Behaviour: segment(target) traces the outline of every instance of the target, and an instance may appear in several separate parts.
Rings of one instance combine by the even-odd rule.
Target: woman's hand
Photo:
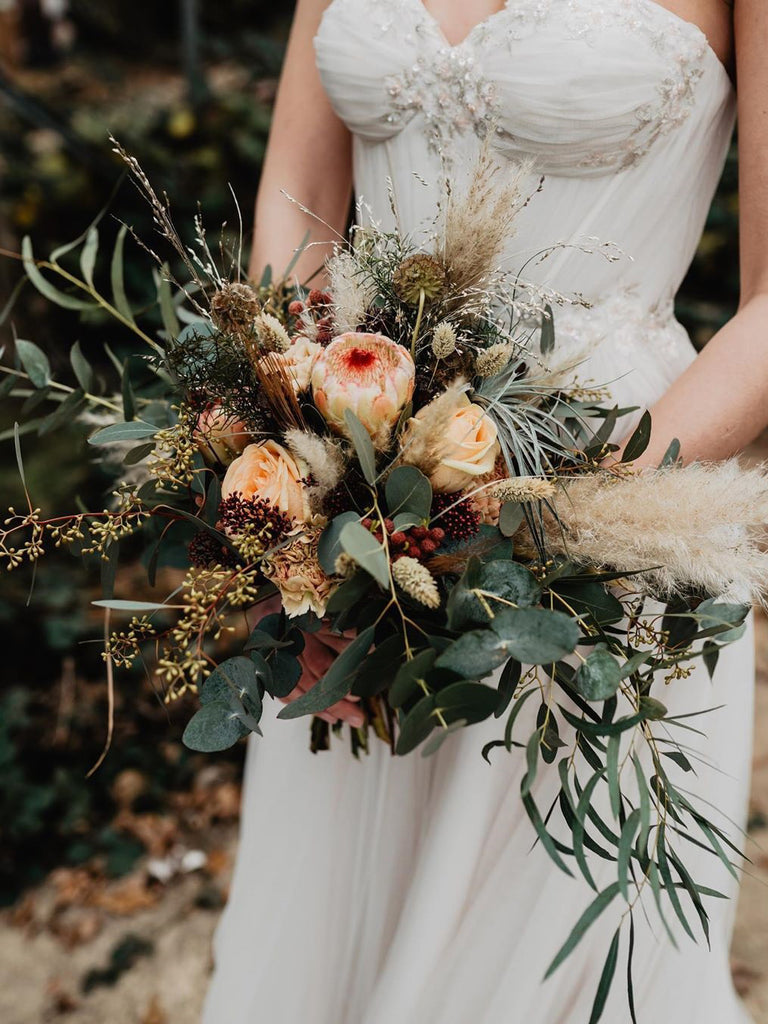
[[[305,634],[305,649],[299,657],[303,672],[297,686],[287,697],[281,699],[286,703],[291,703],[316,684],[327,671],[336,657],[349,644],[350,639],[330,631],[324,626],[318,632]],[[340,720],[355,727],[362,726],[365,721],[365,715],[359,704],[359,698],[350,696],[333,705],[324,712],[319,713],[317,717],[332,724]]]
[[[338,654],[342,652],[353,639],[353,635],[341,635],[332,631],[326,626],[322,626],[317,632],[303,634],[305,639],[305,647],[299,659],[303,672],[298,684],[288,696],[280,699],[284,703],[290,703],[312,688],[328,670]],[[333,725],[339,720],[348,722],[351,726],[358,727],[365,723],[365,715],[359,704],[359,698],[351,696],[338,702],[317,716]],[[251,627],[257,624],[260,619],[268,615],[279,613],[281,609],[280,597],[276,594],[260,603],[250,611],[248,616]]]

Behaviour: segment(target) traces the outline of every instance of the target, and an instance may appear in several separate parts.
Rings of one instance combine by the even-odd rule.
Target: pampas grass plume
[[[559,522],[548,516],[546,522],[548,552],[561,553],[574,560],[622,571],[649,570],[633,578],[633,583],[653,595],[666,597],[693,589],[715,596],[766,603],[768,592],[768,553],[761,548],[768,529],[768,473],[765,467],[744,469],[735,458],[721,463],[699,463],[644,472],[621,478],[602,476],[576,478],[569,482],[555,502]]]

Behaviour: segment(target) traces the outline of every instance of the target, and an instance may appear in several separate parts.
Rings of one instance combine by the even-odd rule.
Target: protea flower
[[[405,348],[380,334],[349,332],[336,337],[320,355],[314,365],[311,382],[315,405],[333,430],[342,434],[346,432],[345,413],[348,408],[357,416],[378,446],[384,445],[401,412],[412,396],[414,387],[415,367],[412,357]]]

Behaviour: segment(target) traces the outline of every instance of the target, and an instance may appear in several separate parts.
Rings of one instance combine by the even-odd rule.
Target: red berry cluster
[[[384,518],[383,527],[387,532],[389,549],[392,561],[396,561],[400,557],[407,556],[422,561],[427,560],[436,553],[446,537],[446,531],[440,527],[428,527],[421,525],[411,527],[406,530],[396,530],[394,523],[390,518]],[[381,521],[364,518],[362,522],[363,527],[370,530],[379,543],[384,539]]]
[[[188,546],[188,557],[192,566],[201,569],[208,569],[216,565],[228,568],[236,567],[239,560],[235,554],[208,532],[200,531],[193,537]]]
[[[236,534],[250,527],[276,543],[288,534],[294,526],[293,520],[279,509],[268,501],[256,498],[245,499],[238,491],[222,500],[219,506],[217,528],[221,530],[228,530]]]
[[[330,293],[317,289],[312,289],[307,296],[306,303],[299,300],[293,300],[288,307],[288,312],[290,316],[297,318],[306,312],[310,314],[314,321],[317,328],[315,340],[322,345],[327,345],[334,338],[334,327],[332,319],[328,312],[332,299]]]
[[[481,515],[479,510],[471,499],[461,499],[460,495],[439,493],[433,496],[431,511],[431,519],[439,517],[438,522],[450,540],[459,542],[468,540],[476,536],[479,531],[481,520]]]

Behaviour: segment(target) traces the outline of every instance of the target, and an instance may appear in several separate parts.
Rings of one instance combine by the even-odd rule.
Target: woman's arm
[[[332,110],[316,69],[313,40],[328,0],[298,0],[277,95],[264,166],[256,200],[254,234],[249,274],[258,281],[265,266],[270,263],[276,275],[281,275],[309,230],[311,246],[302,253],[292,273],[303,283],[320,268],[334,240],[345,233],[352,187],[350,134]],[[314,685],[329,668],[339,648],[347,641],[323,631],[306,635],[306,647],[300,659],[304,671],[298,687],[285,699],[292,702]],[[362,724],[365,716],[355,698],[340,701],[319,716],[328,722],[343,720],[356,727]],[[304,213],[282,194],[282,189],[328,224],[327,228],[315,218]]]
[[[712,339],[698,357],[651,410],[653,423],[651,443],[637,465],[657,465],[673,437],[681,441],[681,454],[686,461],[723,459],[739,452],[768,426],[768,62],[764,59],[768,44],[768,2],[764,0],[735,0],[735,29],[738,87],[741,265],[741,302],[737,314]]]
[[[315,61],[313,41],[323,12],[330,0],[298,0],[277,94],[269,140],[255,207],[255,223],[249,275],[257,280],[268,263],[277,275],[281,275],[309,230],[311,246],[302,254],[293,273],[301,282],[320,269],[334,239],[345,231],[351,195],[351,145],[349,132],[335,114],[322,87]],[[283,195],[283,190],[327,223],[329,228],[303,212]]]

